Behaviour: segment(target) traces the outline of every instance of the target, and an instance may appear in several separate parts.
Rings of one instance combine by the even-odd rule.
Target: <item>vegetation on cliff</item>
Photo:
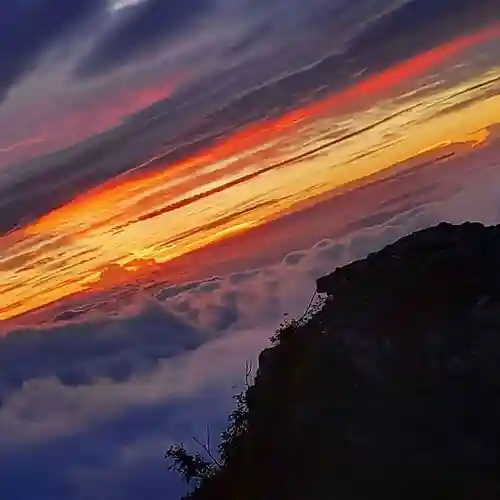
[[[237,406],[214,454],[208,446],[203,454],[191,455],[182,447],[173,447],[166,453],[174,468],[196,485],[188,497],[197,500],[355,499],[500,498],[500,265],[500,228],[471,223],[455,226],[445,223],[410,235],[384,249],[318,280],[317,287],[323,297],[304,318],[286,323],[273,338],[273,346],[261,353],[256,379],[237,399]]]

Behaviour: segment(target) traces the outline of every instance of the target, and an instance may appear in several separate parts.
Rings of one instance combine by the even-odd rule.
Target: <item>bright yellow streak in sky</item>
[[[345,115],[334,114],[316,120],[312,117],[283,131],[269,130],[239,137],[235,142],[211,153],[198,156],[142,178],[131,178],[99,188],[34,223],[3,238],[2,245],[8,258],[0,259],[3,290],[0,308],[0,319],[7,319],[79,291],[98,280],[102,269],[113,263],[124,266],[138,259],[153,259],[157,262],[167,261],[213,242],[264,223],[291,209],[298,202],[320,195],[349,182],[360,179],[439,147],[460,143],[481,144],[488,138],[488,127],[500,122],[500,95],[481,98],[482,92],[496,88],[495,78],[500,78],[500,70],[491,70],[481,75],[440,90],[436,89],[424,96],[407,92],[404,103],[395,96],[379,100],[375,106]],[[304,157],[296,164],[280,164],[283,160],[304,153],[303,143],[308,142],[308,151],[326,142],[326,135],[346,135],[345,127],[349,132],[363,131],[339,142],[317,156]],[[467,98],[479,97],[464,108],[452,108]],[[24,259],[28,265],[7,265],[10,259]],[[465,93],[460,92],[491,80],[492,84]]]

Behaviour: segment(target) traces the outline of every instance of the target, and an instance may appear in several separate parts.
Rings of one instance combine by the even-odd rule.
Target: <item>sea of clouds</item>
[[[443,221],[458,222],[475,220],[490,224],[500,221],[500,197],[495,150],[481,156],[482,166],[479,170],[472,164],[448,176],[446,183],[436,180],[437,190],[416,189],[422,183],[418,176],[409,176],[405,183],[415,195],[393,192],[392,198],[380,200],[380,212],[360,216],[356,224],[351,222],[342,238],[323,238],[311,247],[289,253],[278,263],[258,269],[250,269],[185,286],[167,288],[154,295],[136,291],[123,309],[113,316],[90,311],[43,327],[14,329],[0,339],[0,497],[12,500],[102,499],[107,500],[135,498],[148,499],[177,498],[184,486],[167,469],[164,452],[173,441],[191,444],[191,436],[204,437],[208,425],[215,435],[225,424],[232,402],[231,396],[243,389],[246,362],[254,362],[286,314],[299,316],[313,295],[316,278],[339,266],[363,257],[408,233]]]

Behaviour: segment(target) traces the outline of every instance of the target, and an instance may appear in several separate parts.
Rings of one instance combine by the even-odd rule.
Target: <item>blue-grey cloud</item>
[[[99,11],[105,7],[105,0],[3,0],[0,6],[0,101],[17,81],[34,68],[41,57],[50,46],[65,36],[70,34]]]
[[[473,6],[469,0],[410,0],[367,27],[365,31],[352,42],[350,50],[352,57],[360,61],[370,70],[393,62],[431,48],[452,38],[471,31],[500,19],[500,0],[476,0]]]
[[[195,349],[207,340],[207,336],[185,323],[154,300],[145,300],[141,298],[141,313],[115,318],[110,318],[87,322],[84,317],[82,322],[59,322],[63,326],[56,327],[48,331],[27,329],[14,332],[0,339],[0,362],[4,368],[0,377],[0,398],[19,388],[27,381],[40,378],[55,377],[64,385],[76,386],[93,384],[96,379],[106,378],[117,381],[127,379],[135,375],[153,370],[161,360],[170,358]],[[69,310],[64,319],[72,319]]]
[[[166,403],[155,403],[126,411],[110,421],[100,423],[82,432],[28,446],[0,448],[0,467],[1,471],[0,496],[10,500],[24,500],[34,498],[38,500],[91,500],[97,498],[105,500],[130,500],[134,499],[155,500],[159,498],[178,499],[187,489],[173,473],[169,472],[163,457],[165,451],[172,442],[184,441],[190,446],[192,436],[204,436],[208,424],[214,434],[225,426],[225,413],[230,407],[230,399],[227,394],[208,391],[195,400],[170,401]],[[19,481],[20,475],[30,480]]]
[[[409,232],[446,219],[475,218],[489,222],[500,217],[497,177],[491,176],[474,188],[476,168],[466,169],[459,183],[471,187],[454,205],[436,206],[445,191],[437,177],[426,176],[427,166],[380,186],[380,204],[372,210],[344,222],[344,226],[309,249],[294,251],[269,268],[237,272],[232,275],[164,290],[154,299],[138,298],[138,310],[96,320],[95,304],[63,312],[46,329],[22,329],[0,339],[0,394],[0,498],[50,500],[112,500],[178,498],[182,486],[169,474],[161,457],[172,440],[189,440],[192,435],[203,437],[204,424],[223,425],[233,381],[243,375],[245,359],[253,357],[272,334],[272,325],[279,323],[285,310],[294,315],[307,303],[317,277],[353,259],[361,257]],[[43,213],[85,189],[134,166],[133,149],[153,150],[160,142],[148,135],[146,123],[141,121],[80,148],[46,159],[43,170],[0,189],[0,224],[3,229]],[[205,130],[192,129],[188,140],[212,128],[228,127],[256,114],[266,115],[277,99],[286,108],[323,81],[336,85],[331,76],[341,60],[331,57],[324,66],[289,76],[267,89],[251,92],[251,97],[210,116]],[[104,71],[149,52],[168,39],[155,35],[143,44],[137,39],[137,52],[123,55],[116,47],[91,71]],[[92,0],[51,0],[36,5],[67,4],[67,11],[80,3],[92,6]],[[66,28],[38,38],[42,50],[64,33]],[[344,202],[366,211],[362,189]],[[28,52],[20,60],[33,64],[42,52]],[[90,15],[91,9],[71,19],[79,23]],[[423,19],[434,11],[428,10],[414,21],[422,28]],[[17,79],[30,67],[20,65],[24,69],[9,72]],[[226,391],[206,387],[211,382],[224,386]],[[409,53],[392,51],[386,60]],[[449,13],[458,3],[445,0]],[[164,131],[160,125],[155,133],[164,141]],[[458,169],[444,169],[439,179]],[[0,41],[7,40],[5,33],[0,32]],[[56,26],[73,26],[69,21]],[[420,4],[430,6],[430,0]]]
[[[224,423],[234,383],[243,379],[245,359],[254,359],[286,312],[294,316],[302,312],[313,291],[315,279],[334,268],[382,247],[409,232],[446,220],[457,222],[466,217],[490,223],[499,219],[497,169],[479,174],[476,168],[449,169],[437,178],[439,168],[427,167],[374,183],[351,195],[352,217],[342,219],[340,229],[307,249],[293,251],[273,265],[170,288],[158,294],[158,299],[139,297],[136,308],[106,320],[83,315],[70,322],[61,321],[39,330],[13,332],[0,341],[1,383],[8,387],[0,407],[0,497],[12,500],[31,498],[57,500],[89,500],[97,497],[106,500],[177,498],[183,487],[165,468],[163,453],[172,441],[189,441],[191,436],[204,437],[204,424],[210,423],[214,435]],[[457,183],[457,175],[467,179],[467,189],[462,192],[450,191],[448,187]],[[332,207],[344,202],[338,198],[322,209],[326,213],[336,212]],[[367,206],[374,207],[374,218],[363,217]],[[20,470],[31,481],[18,481]],[[198,324],[190,326],[180,317]]]
[[[88,76],[106,72],[130,61],[150,53],[162,45],[172,41],[193,27],[193,24],[209,12],[214,6],[214,0],[148,0],[133,7],[129,7],[115,27],[105,34],[103,40],[98,41],[95,47],[78,65],[76,72],[77,77]]]
[[[24,168],[0,185],[0,234],[4,234],[13,228],[29,222],[66,203],[79,194],[134,167],[162,150],[168,152],[161,163],[172,163],[209,145],[224,132],[244,124],[283,113],[305,98],[340,89],[353,82],[352,75],[368,67],[363,77],[460,33],[491,21],[500,15],[500,0],[477,0],[472,10],[467,0],[450,1],[412,0],[372,22],[353,39],[344,54],[335,53],[310,66],[300,68],[277,79],[271,79],[275,58],[252,63],[257,69],[249,72],[246,64],[229,72],[212,74],[180,91],[164,102],[156,104],[151,113],[144,112],[116,129],[63,152],[38,160],[32,168]],[[150,1],[130,9],[130,13],[100,41],[82,63],[81,68],[97,65],[95,69],[124,63],[159,46],[171,36],[178,36],[212,8],[211,0],[193,0],[189,2]],[[315,20],[326,2],[317,0],[304,10],[314,12]],[[327,17],[335,27],[335,17],[331,13]],[[90,13],[93,9],[82,7],[82,12]],[[77,7],[66,7],[65,12],[71,12]],[[90,4],[97,5],[99,0],[90,0]],[[275,29],[275,23],[270,23],[269,30]],[[155,125],[151,126],[152,115]]]

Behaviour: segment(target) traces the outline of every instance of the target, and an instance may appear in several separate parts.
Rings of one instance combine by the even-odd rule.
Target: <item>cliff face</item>
[[[256,383],[248,389],[245,431],[238,439],[233,453],[218,472],[191,495],[196,499],[228,500],[421,498],[500,498],[500,227],[486,228],[479,224],[441,225],[408,236],[381,251],[317,280],[318,291],[327,295],[322,307],[304,321],[293,322],[279,333],[276,345],[262,353]]]

